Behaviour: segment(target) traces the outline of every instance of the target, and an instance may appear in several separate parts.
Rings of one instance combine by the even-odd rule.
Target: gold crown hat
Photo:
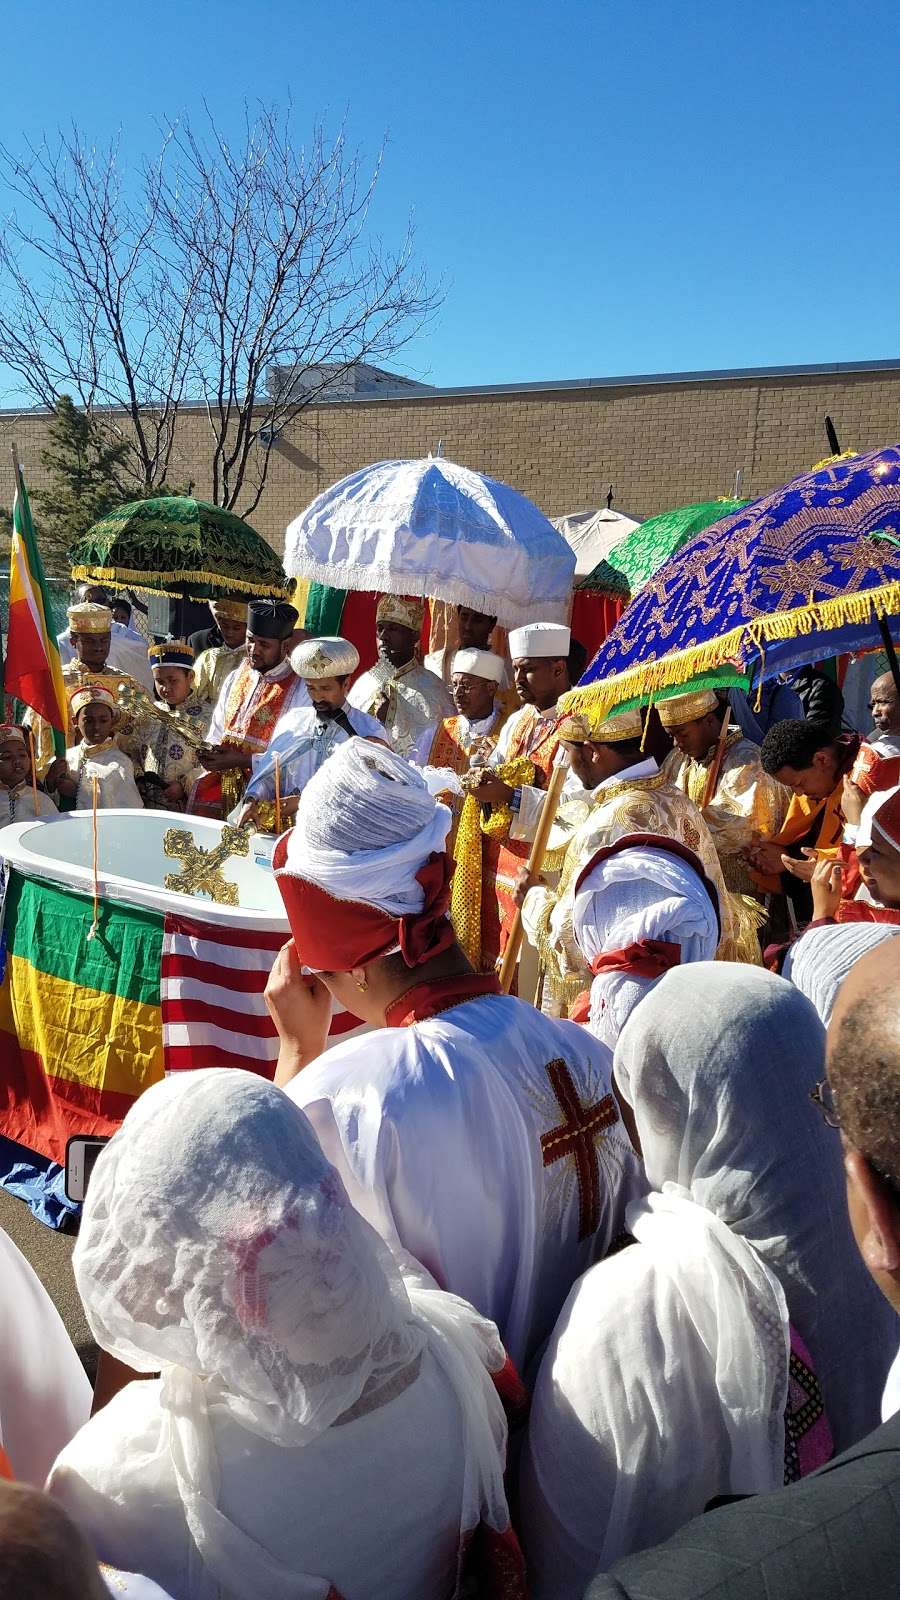
[[[195,657],[195,653],[191,645],[183,639],[173,640],[169,639],[149,647],[148,652],[151,668],[174,665],[188,669],[192,669]]]
[[[356,671],[360,660],[358,650],[349,640],[339,636],[323,636],[303,641],[295,647],[290,656],[291,667],[296,675],[304,680],[313,681],[326,678],[347,676]]]
[[[671,697],[655,702],[655,706],[662,724],[667,729],[678,727],[709,714],[717,709],[719,703],[716,694],[710,690],[702,690]]]
[[[564,716],[558,728],[558,735],[561,741],[572,744],[597,743],[612,743],[641,738],[643,729],[640,710],[636,708],[597,722],[584,713],[573,712]]]
[[[217,599],[210,601],[210,609],[214,615],[220,615],[226,618],[247,624],[247,603],[232,599]]]
[[[102,634],[111,632],[113,618],[111,608],[92,602],[82,602],[71,606],[66,610],[71,632],[81,634]]]
[[[418,635],[421,631],[424,618],[424,601],[415,597],[383,594],[377,603],[376,622],[395,623],[405,627]]]
[[[118,715],[118,707],[112,694],[100,685],[96,684],[89,684],[75,690],[70,697],[69,703],[72,717],[75,718],[83,707],[91,703],[97,703],[107,705]]]

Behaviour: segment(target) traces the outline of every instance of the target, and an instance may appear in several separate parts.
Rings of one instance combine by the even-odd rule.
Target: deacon
[[[729,728],[730,706],[711,691],[699,691],[661,700],[655,705],[663,727],[671,734],[675,747],[663,763],[662,773],[695,803],[704,817],[716,847],[726,886],[735,894],[758,896],[745,856],[755,835],[771,836],[781,828],[790,802],[790,792],[762,769],[759,747],[743,736],[739,727]]]
[[[194,668],[194,688],[200,700],[215,706],[226,678],[242,664],[246,654],[247,603],[226,598],[209,601],[209,607],[215,628],[203,631],[201,638],[206,639],[212,634],[219,636],[214,643],[193,644],[194,636],[189,641],[196,653]]]
[[[0,725],[0,826],[12,822],[57,815],[57,808],[52,799],[33,784],[29,751],[25,733],[20,726],[12,724]]]
[[[70,708],[79,742],[67,749],[64,763],[54,763],[46,782],[78,810],[92,810],[95,796],[97,808],[141,808],[143,803],[135,781],[135,770],[132,762],[116,743],[115,734],[120,715],[116,702],[108,690],[94,683],[75,691],[70,700]]]
[[[356,738],[341,746],[303,790],[294,827],[276,844],[274,865],[294,937],[276,960],[266,996],[282,1040],[276,1079],[305,1111],[354,1204],[399,1256],[413,1256],[444,1288],[462,1297],[497,1324],[509,1354],[521,1370],[547,1336],[574,1279],[608,1250],[643,1179],[612,1093],[610,1055],[584,1028],[543,1018],[526,1003],[499,993],[495,976],[474,974],[459,948],[447,917],[450,865],[444,850],[450,812],[431,797],[420,774],[393,752]],[[333,997],[377,1030],[338,1045],[324,1055]]]
[[[516,911],[515,892],[520,869],[527,859],[550,774],[559,754],[557,701],[569,688],[568,657],[571,641],[570,628],[555,623],[537,622],[509,633],[509,646],[513,667],[513,678],[520,705],[503,726],[495,748],[480,781],[469,790],[480,805],[492,808],[485,825],[500,845],[495,883],[501,924],[501,949],[505,946]]]
[[[127,601],[122,601],[121,596],[112,601],[108,592],[101,584],[81,583],[76,590],[77,603],[95,603],[109,610],[111,638],[108,654],[109,669],[131,676],[147,693],[152,693],[152,680],[148,658],[148,640],[130,623],[131,608]],[[76,652],[70,628],[57,636],[61,665],[65,666],[74,659]],[[124,606],[128,620],[122,620]],[[114,614],[119,607],[119,615]]]
[[[747,850],[758,891],[785,892],[795,902],[798,921],[807,922],[811,905],[809,890],[795,881],[798,875],[810,879],[815,863],[808,857],[803,865],[804,852],[813,851],[836,858],[842,841],[844,823],[843,806],[844,778],[849,775],[862,742],[857,734],[834,735],[824,726],[800,720],[787,720],[773,726],[765,736],[759,753],[763,770],[790,791],[792,796],[782,826],[773,833],[754,840]],[[793,858],[793,865],[785,866],[785,857]]]
[[[292,670],[307,687],[310,704],[296,704],[281,716],[265,754],[254,762],[254,771],[245,791],[245,804],[239,819],[260,821],[263,815],[260,802],[274,802],[276,791],[276,761],[278,778],[279,809],[286,821],[296,813],[299,797],[308,781],[340,744],[357,735],[385,744],[384,725],[347,702],[347,692],[360,660],[356,646],[340,636],[312,638],[297,645],[290,655]]]
[[[204,777],[194,740],[186,740],[169,721],[150,720],[143,780],[138,780],[145,806],[184,810],[195,784]],[[189,733],[201,737],[205,734],[209,713],[208,708],[198,695],[194,685],[194,652],[185,640],[170,640],[151,647],[150,656],[157,702],[168,710]]]
[[[208,732],[208,743],[198,757],[209,775],[196,786],[190,808],[205,815],[226,816],[240,800],[255,757],[266,750],[279,718],[294,705],[309,703],[306,687],[292,670],[289,653],[298,618],[297,610],[286,602],[263,599],[249,602],[245,654],[241,664],[226,677],[214,709]]]
[[[454,653],[451,689],[458,714],[425,731],[412,756],[422,770],[430,790],[449,804],[454,821],[451,836],[455,866],[451,902],[451,918],[460,945],[476,971],[494,972],[500,952],[500,916],[495,883],[502,841],[484,829],[482,808],[473,795],[466,793],[466,779],[472,767],[489,761],[506,714],[495,702],[506,671],[504,661],[492,652],[465,648]]]
[[[70,708],[72,694],[78,688],[95,683],[109,691],[114,703],[119,690],[122,686],[142,694],[141,685],[128,673],[110,669],[109,659],[112,642],[113,619],[110,607],[90,602],[82,602],[67,608],[71,644],[75,656],[61,668]],[[142,763],[147,729],[142,719],[127,714],[117,720],[116,741],[139,771]],[[52,727],[30,710],[24,720],[31,725],[35,742],[37,775],[44,778],[55,761]],[[75,744],[77,736],[70,709],[66,738],[67,747]]]
[[[385,594],[379,600],[376,613],[376,631],[379,659],[373,667],[358,678],[349,693],[350,704],[378,719],[383,725],[389,742],[401,755],[408,756],[427,727],[453,712],[453,704],[441,679],[422,665],[417,654],[424,615],[424,602],[418,599]]]
[[[718,947],[720,957],[741,959],[735,945],[732,909],[710,833],[695,805],[665,777],[652,757],[642,754],[642,718],[636,708],[594,725],[586,715],[570,714],[563,719],[558,734],[574,774],[591,796],[590,809],[566,842],[561,858],[550,857],[547,865],[561,869],[558,886],[554,891],[542,883],[532,886],[525,867],[521,869],[516,894],[521,904],[524,932],[539,953],[544,974],[545,1004],[564,1016],[590,981],[589,968],[575,935],[573,921],[575,888],[586,865],[625,837],[670,848],[673,843],[690,853],[691,861],[698,861],[717,896],[721,931]]]

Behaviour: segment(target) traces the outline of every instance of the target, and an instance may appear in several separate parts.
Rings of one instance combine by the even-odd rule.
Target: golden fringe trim
[[[116,568],[111,569],[89,566],[76,566],[71,571],[72,581],[102,583],[114,589],[137,588],[149,589],[175,599],[184,599],[184,590],[194,583],[214,586],[264,598],[270,597],[287,598],[287,585],[261,584],[240,578],[202,571],[191,571],[182,573],[182,588],[169,587],[175,580],[172,574]]]
[[[605,716],[625,700],[647,697],[665,689],[678,687],[697,675],[737,661],[748,643],[756,655],[764,658],[766,643],[868,622],[878,613],[893,615],[900,612],[900,581],[894,580],[880,587],[806,604],[795,609],[754,619],[711,641],[636,666],[601,681],[569,690],[560,701],[561,713],[582,712],[594,717]]]

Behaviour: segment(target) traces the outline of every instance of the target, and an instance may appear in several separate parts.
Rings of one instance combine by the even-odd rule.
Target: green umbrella
[[[750,502],[729,498],[720,499],[688,505],[661,514],[642,523],[611,549],[607,556],[583,582],[582,587],[618,594],[624,592],[636,595],[669,557],[699,531],[740,509]]]
[[[119,588],[134,587],[179,598],[211,599],[228,595],[264,596],[285,594],[286,581],[282,566],[272,547],[243,519],[220,507],[188,497],[169,496],[129,503],[103,516],[69,551],[73,579]]]

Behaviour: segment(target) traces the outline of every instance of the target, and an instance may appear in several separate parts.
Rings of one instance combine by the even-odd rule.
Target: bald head
[[[845,1138],[900,1190],[900,937],[887,940],[856,963],[841,986],[828,1029],[827,1069]]]
[[[95,1557],[85,1537],[61,1506],[48,1495],[29,1486],[0,1482],[0,1600],[23,1600],[27,1596],[42,1600],[108,1600],[108,1592],[100,1577]]]
[[[871,687],[869,704],[876,733],[900,735],[900,699],[891,673],[887,672],[876,679]]]

